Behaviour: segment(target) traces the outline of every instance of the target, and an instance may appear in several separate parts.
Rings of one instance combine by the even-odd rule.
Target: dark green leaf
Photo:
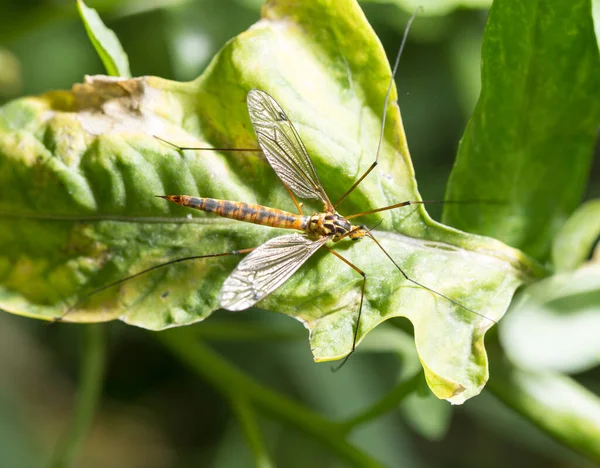
[[[594,26],[597,40],[599,45],[600,45],[600,1],[596,0],[592,0],[592,14],[594,22]]]
[[[592,21],[590,0],[496,0],[491,9],[484,37],[482,55],[482,90],[479,101],[460,144],[458,157],[448,186],[447,200],[486,200],[502,202],[485,206],[446,205],[443,219],[445,223],[467,231],[493,236],[540,259],[547,259],[552,240],[558,229],[579,203],[586,184],[600,116],[600,65]]]
[[[264,19],[229,43],[200,78],[190,83],[176,83],[152,77],[132,80],[94,78],[68,92],[57,92],[13,102],[0,109],[0,211],[3,221],[0,233],[0,307],[9,312],[48,319],[61,314],[84,293],[159,263],[176,258],[257,246],[283,232],[193,212],[154,197],[161,194],[187,194],[263,204],[294,211],[288,195],[261,153],[179,152],[152,137],[156,135],[183,146],[257,147],[245,105],[246,92],[255,87],[274,95],[298,130],[332,201],[338,199],[373,160],[379,134],[380,118],[390,72],[383,50],[356,3],[323,1],[302,3],[272,2],[263,10]],[[335,249],[366,272],[368,279],[359,339],[380,322],[403,315],[413,321],[417,348],[429,384],[437,396],[459,403],[480,391],[488,377],[483,335],[505,312],[515,288],[538,268],[521,253],[494,240],[466,234],[433,222],[420,205],[364,218],[368,226],[383,220],[375,234],[410,277],[460,304],[406,281],[371,240],[340,242]],[[116,319],[154,330],[201,321],[218,308],[218,289],[240,259],[226,258],[181,263],[132,280],[92,297],[64,319],[91,322]],[[350,351],[360,296],[361,276],[324,250],[319,252],[276,292],[258,304],[263,308],[284,313],[302,321],[311,331],[311,346],[316,361],[336,360]],[[380,165],[339,209],[348,214],[419,198],[396,104],[390,106]]]

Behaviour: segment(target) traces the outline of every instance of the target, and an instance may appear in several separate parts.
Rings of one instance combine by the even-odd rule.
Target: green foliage
[[[584,454],[596,463],[600,462],[600,448],[597,442],[600,436],[600,405],[598,396],[586,389],[573,379],[565,375],[539,368],[535,370],[511,366],[505,359],[493,355],[492,361],[496,371],[495,378],[489,385],[496,395],[530,421],[573,449]]]
[[[380,115],[390,71],[379,43],[355,2],[269,2],[263,9],[263,20],[231,41],[214,59],[203,75],[188,84],[151,77],[128,80],[94,76],[68,90],[13,101],[0,109],[0,217],[5,220],[0,227],[0,307],[8,312],[48,320],[60,315],[91,290],[170,259],[256,246],[280,232],[186,211],[153,197],[158,194],[188,194],[258,203],[294,211],[288,196],[262,155],[213,151],[179,152],[154,138],[154,134],[182,146],[256,147],[244,100],[249,88],[264,89],[278,100],[300,133],[330,197],[335,201],[371,163],[379,135]],[[486,29],[483,51],[482,94],[462,141],[448,191],[448,199],[484,201],[481,205],[446,204],[443,221],[466,231],[495,236],[545,262],[552,246],[552,265],[561,272],[523,288],[499,328],[505,356],[492,336],[492,392],[527,419],[590,459],[599,460],[600,400],[562,372],[576,372],[597,366],[598,348],[594,333],[600,314],[600,255],[587,260],[598,238],[597,202],[588,203],[564,222],[576,207],[584,187],[600,111],[597,85],[600,71],[588,0],[533,3],[495,0]],[[336,249],[368,274],[363,318],[359,332],[360,350],[391,352],[402,360],[403,370],[391,389],[370,406],[341,421],[330,420],[252,379],[205,346],[199,338],[253,339],[261,343],[273,335],[250,327],[219,329],[208,324],[160,333],[159,339],[174,356],[213,385],[229,401],[258,466],[273,466],[255,409],[317,441],[349,465],[379,467],[379,462],[347,440],[349,433],[402,404],[408,424],[426,439],[441,439],[449,428],[450,408],[443,402],[432,402],[424,381],[436,396],[458,404],[479,393],[489,377],[483,334],[503,315],[516,288],[548,273],[524,254],[495,240],[436,224],[421,206],[366,217],[367,226],[383,220],[374,233],[410,277],[459,303],[464,307],[406,281],[373,243],[341,242]],[[108,289],[79,305],[65,321],[98,322],[116,319],[155,331],[202,321],[218,308],[217,291],[238,260],[233,258],[180,263]],[[360,290],[360,277],[332,256],[320,252],[259,307],[293,316],[309,327],[311,350],[316,361],[337,360],[350,350]],[[379,166],[339,209],[344,215],[420,198],[397,105],[390,105]],[[102,351],[90,340],[83,371],[82,396],[72,428],[56,455],[56,466],[68,464],[90,421],[102,373]],[[115,35],[80,1],[78,7],[90,38],[110,75],[129,76],[128,61]],[[409,333],[380,323],[394,317],[408,317],[413,325],[416,353]],[[466,3],[431,2],[429,14]],[[332,402],[341,398],[347,387],[332,393]]]
[[[223,252],[259,245],[274,235],[272,229],[223,220],[167,205],[157,194],[186,194],[241,201],[292,209],[287,194],[262,156],[206,152],[181,154],[152,137],[156,135],[183,146],[252,147],[256,145],[243,102],[248,89],[261,88],[276,97],[300,131],[331,199],[338,199],[372,159],[379,135],[381,113],[390,71],[379,44],[356,4],[349,3],[345,8],[316,2],[302,5],[274,3],[263,12],[268,19],[230,43],[196,82],[182,84],[154,78],[123,80],[92,78],[70,92],[51,93],[38,98],[26,98],[5,106],[0,116],[6,135],[3,185],[8,189],[24,177],[32,181],[24,191],[12,191],[2,198],[3,209],[20,228],[4,231],[5,262],[16,266],[6,273],[2,307],[14,313],[49,319],[63,315],[66,303],[75,303],[84,293],[172,258]],[[419,206],[364,219],[369,224],[384,221],[375,233],[410,278],[433,289],[436,293],[406,281],[373,242],[340,243],[339,250],[369,275],[358,339],[387,318],[405,316],[413,322],[417,347],[430,387],[438,397],[459,403],[479,392],[489,376],[482,336],[505,312],[515,288],[537,268],[521,254],[493,240],[461,233],[437,224]],[[236,259],[187,262],[127,282],[90,300],[63,319],[90,322],[118,319],[153,330],[193,323],[218,310],[217,294]],[[260,307],[291,315],[307,325],[315,361],[340,359],[350,351],[360,296],[360,276],[323,251],[275,293],[260,303]],[[343,206],[342,212],[354,213],[419,198],[397,106],[391,105],[378,172],[368,178]],[[42,229],[48,240],[31,253],[30,244]]]
[[[456,9],[461,8],[485,8],[490,6],[492,2],[489,0],[364,0],[364,3],[372,2],[396,4],[407,11],[415,11],[418,7],[421,11],[420,15],[429,16],[434,16],[447,14]]]
[[[95,10],[86,6],[82,0],[77,0],[77,7],[89,38],[96,50],[103,63],[108,75],[114,76],[131,77],[128,58],[114,32],[106,27]]]
[[[499,200],[503,205],[474,210],[466,205],[447,205],[443,222],[467,231],[495,237],[541,260],[548,258],[551,242],[558,229],[579,203],[587,182],[600,115],[600,101],[599,96],[600,68],[590,9],[590,0],[525,2],[504,0],[495,3],[491,10],[482,48],[482,91],[475,111],[463,136],[447,192],[447,199],[464,199]]]
[[[592,200],[581,205],[563,225],[554,240],[552,250],[554,262],[558,273],[526,288],[512,305],[512,313],[502,322],[501,333],[502,343],[513,362],[530,369],[544,369],[569,373],[580,372],[595,367],[600,361],[600,343],[597,332],[600,328],[600,259],[596,256],[591,261],[587,261],[600,235],[600,200]]]
[[[578,372],[592,368],[600,363],[600,341],[597,334],[600,329],[600,263],[594,263],[570,272],[560,273],[545,279],[525,289],[512,306],[512,311],[501,326],[501,336],[505,349],[514,362],[528,368],[557,370],[565,372]]]
[[[585,263],[600,235],[600,200],[596,199],[582,204],[562,226],[553,241],[552,248],[552,260],[556,270],[560,272],[567,271],[572,271],[580,267]]]

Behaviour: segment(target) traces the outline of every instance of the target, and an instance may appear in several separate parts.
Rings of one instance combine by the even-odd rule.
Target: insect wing
[[[251,121],[259,143],[269,162],[279,177],[294,193],[303,198],[320,199],[328,208],[333,206],[324,190],[310,158],[297,132],[285,113],[276,101],[266,93],[253,88],[247,95],[247,104]]]
[[[299,234],[292,234],[273,238],[250,253],[236,268],[225,281],[220,291],[219,298],[220,305],[225,309],[235,311],[247,309],[271,293],[282,284],[328,240],[328,238],[313,241]]]

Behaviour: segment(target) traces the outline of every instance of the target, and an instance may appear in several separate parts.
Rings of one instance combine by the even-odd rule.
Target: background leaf
[[[600,361],[600,341],[597,334],[600,329],[600,264],[591,264],[575,271],[558,274],[530,286],[520,293],[519,298],[511,307],[511,311],[500,326],[500,335],[504,349],[512,361],[525,368],[541,370],[545,369],[569,373],[580,372],[596,366]]]
[[[591,15],[590,0],[543,0],[528,2],[516,0],[496,0],[491,8],[482,48],[482,90],[478,104],[461,141],[458,155],[448,186],[446,200],[497,200],[503,205],[489,205],[482,209],[467,205],[445,205],[443,222],[466,231],[493,236],[539,259],[547,259],[552,239],[558,229],[579,203],[587,181],[600,115],[600,64]]]
[[[558,271],[570,271],[575,269],[582,265],[590,255],[600,236],[600,200],[596,199],[582,204],[564,224],[557,234],[553,242],[552,249],[552,258],[554,267]]]
[[[114,32],[106,27],[96,11],[92,8],[88,8],[82,0],[77,0],[77,7],[89,38],[105,66],[108,75],[126,77],[131,77],[128,58]]]

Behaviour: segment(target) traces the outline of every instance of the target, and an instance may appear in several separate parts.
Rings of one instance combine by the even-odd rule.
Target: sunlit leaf
[[[159,263],[184,256],[217,253],[259,245],[284,231],[222,219],[174,206],[154,195],[186,194],[257,203],[294,211],[292,201],[261,153],[179,152],[152,137],[156,135],[179,145],[253,148],[257,146],[244,101],[249,89],[258,88],[270,93],[288,114],[302,138],[331,199],[337,200],[374,159],[390,70],[381,46],[355,2],[271,2],[263,11],[263,20],[228,44],[200,78],[190,83],[178,83],[152,77],[130,80],[96,77],[69,90],[11,102],[0,110],[0,280],[0,307],[12,313],[47,319],[58,316],[89,291]],[[428,383],[436,395],[458,404],[479,392],[488,378],[487,359],[483,343],[484,334],[504,313],[517,286],[540,270],[519,252],[491,239],[465,234],[433,222],[422,207],[410,207],[363,218],[368,227],[379,223],[374,234],[409,276],[437,293],[408,282],[371,240],[340,242],[336,250],[368,274],[359,340],[380,322],[399,316],[408,317],[414,325],[415,341]],[[222,283],[240,259],[224,258],[181,263],[132,280],[94,296],[64,318],[69,321],[92,322],[116,319],[153,330],[198,322],[219,308],[217,296]],[[335,360],[350,352],[360,296],[361,276],[322,249],[273,295],[258,303],[260,307],[289,315],[307,324],[315,361]],[[379,166],[339,208],[343,215],[419,198],[397,106],[391,103]],[[307,202],[305,212],[322,209]]]

